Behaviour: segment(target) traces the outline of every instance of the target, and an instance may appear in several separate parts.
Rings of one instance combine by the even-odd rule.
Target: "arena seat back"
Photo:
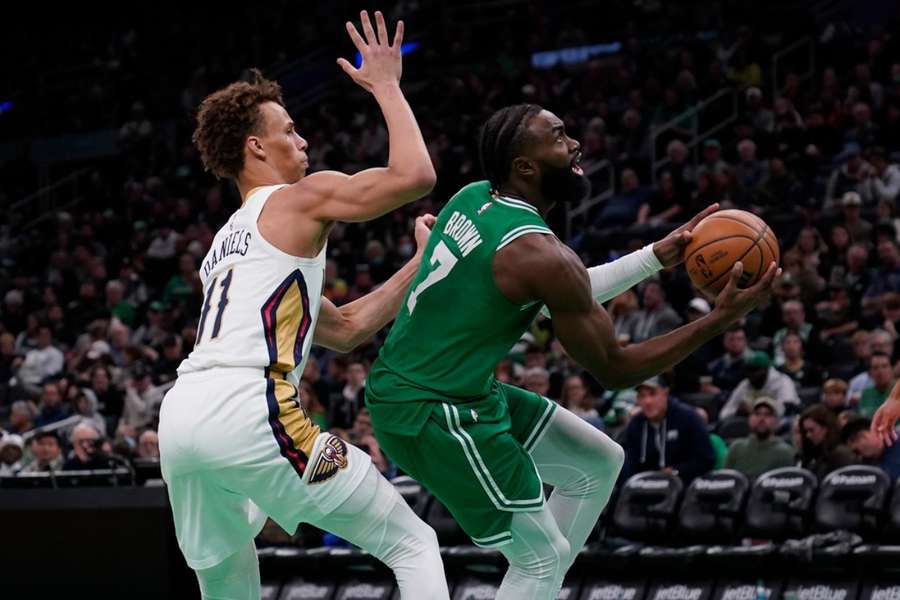
[[[645,541],[658,541],[669,536],[675,519],[678,505],[683,489],[683,484],[677,476],[666,472],[655,471],[635,474],[622,485],[613,514],[613,528],[616,534],[631,539]]]
[[[750,483],[745,475],[735,470],[726,469],[713,472],[695,479],[685,492],[679,513],[679,530],[685,541],[709,543],[725,543],[733,541],[737,535],[743,516],[743,509]]]
[[[859,534],[868,539],[875,539],[880,533],[880,528],[885,520],[885,507],[890,490],[890,482],[888,476],[880,468],[864,465],[854,465],[838,469],[827,475],[820,486],[815,508],[816,527],[822,531],[847,530]]]
[[[817,479],[813,473],[798,467],[784,467],[766,472],[757,479],[751,488],[745,512],[745,534],[754,537],[781,540],[803,536],[808,531],[812,508],[818,485]]]

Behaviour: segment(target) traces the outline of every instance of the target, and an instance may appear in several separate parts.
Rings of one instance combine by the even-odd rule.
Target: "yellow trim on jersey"
[[[299,403],[297,390],[288,380],[274,378],[274,393],[279,412],[277,418],[292,441],[296,449],[304,453],[307,458],[311,456],[315,441],[320,432],[319,427],[311,421]]]
[[[271,369],[287,372],[294,369],[296,366],[294,353],[299,329],[304,316],[304,309],[301,290],[296,280],[289,285],[276,310],[276,336],[277,358]]]

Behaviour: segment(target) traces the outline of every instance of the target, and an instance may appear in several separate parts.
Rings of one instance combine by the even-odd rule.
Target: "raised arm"
[[[715,309],[708,315],[666,334],[638,344],[620,347],[615,340],[612,321],[606,311],[592,299],[588,275],[577,256],[554,237],[534,234],[521,237],[498,252],[494,260],[494,275],[497,286],[508,299],[518,304],[540,301],[547,305],[553,318],[554,330],[567,352],[606,387],[621,388],[632,386],[675,365],[715,336],[723,332],[731,322],[735,321],[758,305],[769,291],[777,269],[773,264],[758,284],[746,291],[736,288],[743,268],[736,264],[728,284],[717,299]]]
[[[338,64],[359,85],[372,94],[380,107],[386,122],[389,138],[389,154],[387,167],[367,169],[351,176],[334,171],[325,171],[312,174],[292,186],[298,200],[297,205],[309,216],[322,222],[339,221],[360,222],[376,218],[425,195],[434,187],[436,176],[432,163],[414,115],[401,90],[399,83],[402,71],[401,49],[404,27],[402,21],[398,22],[393,42],[389,40],[384,18],[381,12],[375,12],[377,36],[366,11],[362,11],[361,17],[364,40],[352,23],[346,23],[347,30],[363,61],[359,69],[354,68],[346,59],[338,58]]]
[[[431,214],[416,218],[415,233],[418,249],[413,258],[377,289],[354,301],[337,308],[331,301],[323,297],[314,336],[314,343],[343,353],[349,352],[370,338],[396,317],[409,286],[415,276],[432,227],[436,219]]]

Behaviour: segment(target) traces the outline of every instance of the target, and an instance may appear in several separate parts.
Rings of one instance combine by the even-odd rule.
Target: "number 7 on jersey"
[[[429,272],[425,279],[411,292],[407,301],[407,307],[410,314],[412,313],[416,305],[419,294],[446,277],[458,261],[458,259],[449,249],[442,239],[437,244],[432,252],[430,263],[431,266],[436,268]]]

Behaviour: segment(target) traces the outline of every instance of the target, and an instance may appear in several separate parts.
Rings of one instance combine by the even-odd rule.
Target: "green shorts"
[[[495,382],[490,395],[471,401],[428,402],[429,418],[417,436],[410,436],[387,432],[375,426],[375,432],[382,449],[394,463],[428,489],[442,502],[475,544],[485,547],[496,547],[511,542],[510,521],[514,512],[540,510],[545,503],[542,482],[529,452],[541,438],[556,408],[555,403],[537,394],[512,386]]]

